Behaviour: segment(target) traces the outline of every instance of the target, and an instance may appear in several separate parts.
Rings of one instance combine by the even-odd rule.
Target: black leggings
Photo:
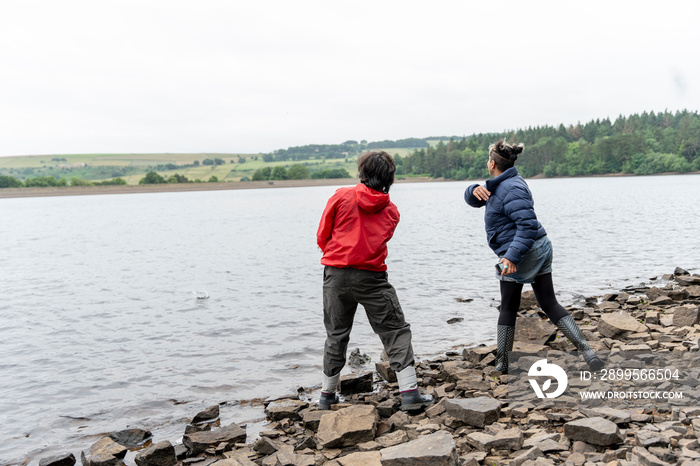
[[[569,314],[564,307],[559,304],[555,296],[551,273],[541,275],[537,275],[532,285],[533,291],[540,307],[546,314],[552,322],[556,325],[559,320]],[[507,281],[500,281],[501,305],[498,325],[515,326],[517,314],[520,306],[522,288],[523,284]]]

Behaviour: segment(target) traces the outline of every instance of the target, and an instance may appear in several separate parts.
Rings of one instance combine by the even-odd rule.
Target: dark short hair
[[[506,143],[505,139],[502,139],[489,146],[489,159],[495,161],[498,170],[502,172],[514,166],[515,162],[518,158],[518,155],[521,154],[524,148],[524,144],[510,145]]]
[[[378,150],[363,153],[358,160],[358,177],[363,184],[370,188],[383,193],[388,193],[390,188],[394,181],[394,176],[396,169],[395,163],[392,157],[384,151]]]

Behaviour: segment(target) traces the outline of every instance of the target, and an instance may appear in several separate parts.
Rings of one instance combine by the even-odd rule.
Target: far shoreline
[[[339,186],[355,184],[360,181],[356,178],[337,178],[333,179],[317,179],[232,182],[204,183],[189,183],[133,185],[81,186],[44,187],[22,188],[0,188],[0,199],[38,197],[93,195],[155,193],[188,192],[253,189],[282,188],[326,186]],[[562,176],[546,177],[541,174],[526,178],[526,180],[584,178],[599,178],[649,176],[698,175],[700,171],[684,173],[669,172],[646,175],[640,175],[621,173],[615,173],[579,176]],[[469,182],[479,182],[483,179],[469,180],[456,180],[440,178],[417,177],[396,179],[396,183]]]

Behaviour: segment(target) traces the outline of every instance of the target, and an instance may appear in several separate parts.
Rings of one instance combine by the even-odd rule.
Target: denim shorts
[[[516,264],[517,270],[514,274],[501,276],[498,272],[496,277],[500,280],[520,283],[525,284],[530,284],[534,282],[536,276],[546,274],[552,272],[552,265],[553,251],[551,242],[547,236],[545,235],[534,242],[531,248],[526,254],[522,256],[520,262]]]

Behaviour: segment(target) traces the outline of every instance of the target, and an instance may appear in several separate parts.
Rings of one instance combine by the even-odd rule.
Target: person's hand
[[[503,269],[501,273],[501,276],[508,275],[517,272],[517,268],[515,264],[514,264],[509,260],[505,258],[502,258],[500,262],[504,264],[504,265]]]
[[[477,186],[472,192],[474,196],[478,199],[482,201],[486,201],[490,198],[491,192],[487,190],[484,186]]]

